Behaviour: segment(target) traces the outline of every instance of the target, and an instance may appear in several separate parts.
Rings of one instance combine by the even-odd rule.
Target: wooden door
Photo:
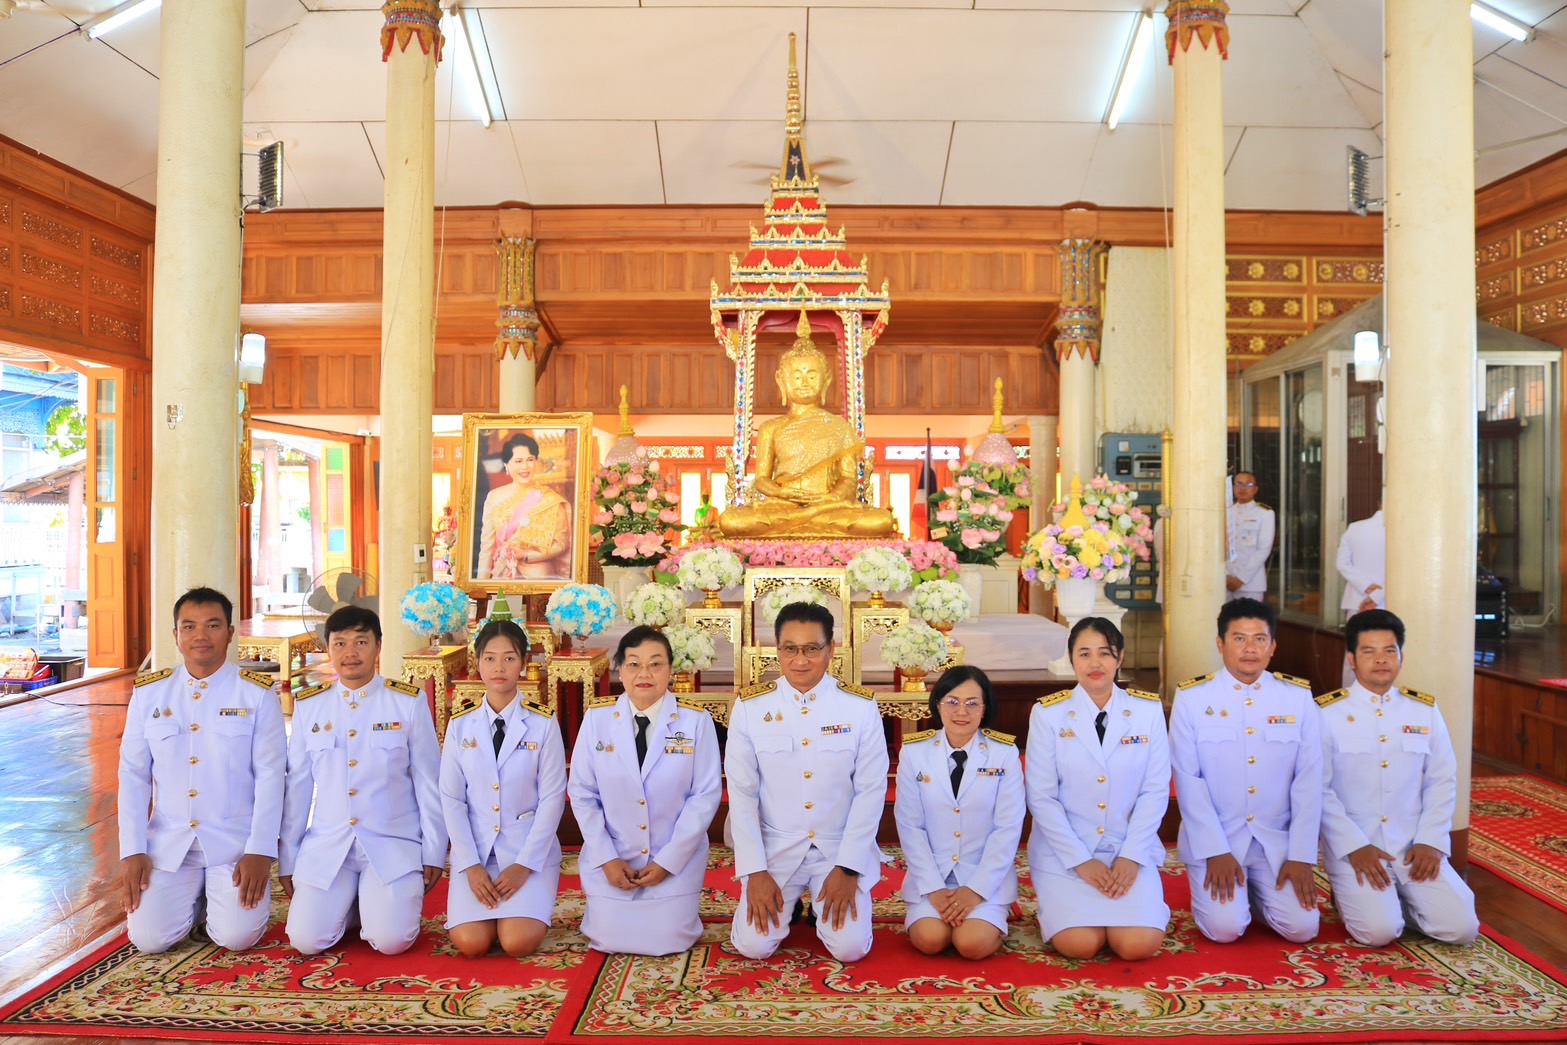
[[[127,583],[126,528],[127,389],[125,372],[112,368],[94,369],[87,374],[88,387],[86,512],[88,533],[87,566],[88,665],[97,668],[132,667]]]

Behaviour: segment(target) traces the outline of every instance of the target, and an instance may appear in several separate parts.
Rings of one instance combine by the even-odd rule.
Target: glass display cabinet
[[[1379,359],[1365,356],[1356,364],[1355,333],[1383,330],[1382,296],[1375,297],[1244,371],[1241,376],[1240,462],[1258,475],[1260,499],[1276,511],[1277,542],[1269,564],[1269,598],[1286,618],[1332,627],[1340,624],[1343,583],[1334,565],[1339,541],[1347,524],[1371,516],[1380,506],[1384,464],[1379,436],[1382,386],[1377,377]],[[1555,507],[1561,483],[1560,347],[1477,321],[1478,358],[1478,577],[1505,590],[1507,607],[1519,615],[1542,618],[1555,610],[1559,592]]]

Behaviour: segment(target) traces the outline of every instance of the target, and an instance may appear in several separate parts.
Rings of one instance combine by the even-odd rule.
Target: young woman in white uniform
[[[994,954],[1007,934],[1007,911],[1018,896],[1015,860],[1026,810],[1022,769],[1014,737],[986,728],[996,715],[997,701],[989,679],[978,667],[960,666],[945,671],[930,693],[931,714],[942,727],[907,736],[900,753],[894,810],[899,838],[909,865],[902,892],[907,908],[905,922],[911,943],[924,954],[938,954],[951,944],[965,958],[978,959]]]
[[[492,621],[481,629],[476,641],[480,677],[487,687],[485,700],[452,716],[441,761],[440,787],[447,829],[451,837],[451,869],[447,929],[453,943],[465,956],[480,957],[489,952],[497,937],[506,953],[519,957],[533,953],[543,941],[551,921],[559,877],[561,850],[557,833],[565,802],[566,763],[560,731],[551,708],[518,699],[518,683],[527,659],[528,641],[522,629],[512,621]]]
[[[1171,767],[1163,707],[1157,695],[1123,689],[1115,683],[1124,653],[1124,639],[1114,624],[1104,618],[1088,617],[1075,624],[1067,641],[1078,686],[1039,699],[1031,713],[1027,746],[1027,803],[1034,820],[1028,851],[1042,934],[1063,957],[1092,958],[1106,943],[1121,960],[1143,960],[1159,952],[1170,918],[1159,876],[1166,852],[1156,833],[1168,807]]]

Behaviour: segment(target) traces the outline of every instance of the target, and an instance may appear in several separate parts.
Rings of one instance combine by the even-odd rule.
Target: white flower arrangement
[[[690,590],[717,591],[740,584],[744,578],[744,566],[737,555],[725,548],[703,548],[682,556],[676,576],[681,588]]]
[[[683,672],[702,671],[711,667],[717,656],[716,644],[711,634],[703,630],[681,624],[667,627],[663,633],[670,643],[673,653],[672,670]]]
[[[823,605],[826,601],[826,594],[817,588],[803,585],[786,585],[768,592],[762,602],[763,617],[767,624],[773,625],[778,615],[784,607],[793,603],[805,603],[813,605]]]
[[[911,605],[912,614],[929,624],[955,624],[967,618],[970,608],[970,597],[961,584],[953,581],[933,580],[920,584],[914,589]]]
[[[886,593],[906,590],[913,585],[913,573],[908,559],[903,555],[890,549],[872,547],[857,553],[847,564],[845,570],[847,578],[855,591],[877,592]]]
[[[895,627],[882,641],[881,652],[883,659],[902,671],[934,671],[948,656],[949,644],[947,637],[920,620]]]
[[[554,630],[581,638],[602,632],[610,626],[619,615],[619,607],[611,592],[604,586],[572,583],[562,586],[552,593],[546,605],[546,619]]]
[[[427,582],[415,586],[406,592],[400,604],[400,620],[415,634],[433,639],[442,635],[460,632],[468,623],[468,596],[463,590],[444,582]]]
[[[646,583],[633,590],[627,598],[623,610],[625,618],[633,624],[664,628],[683,622],[687,602],[679,589],[669,585],[658,583]]]

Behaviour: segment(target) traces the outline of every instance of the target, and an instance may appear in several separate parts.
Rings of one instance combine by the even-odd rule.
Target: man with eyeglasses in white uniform
[[[775,621],[781,679],[743,689],[731,713],[725,765],[737,875],[743,883],[730,938],[738,953],[757,960],[770,957],[790,931],[790,910],[808,889],[815,910],[817,936],[838,961],[856,961],[868,954],[872,940],[870,891],[879,879],[881,856],[876,836],[886,800],[889,757],[879,709],[870,691],[840,683],[828,673],[834,652],[832,613],[824,606],[796,603],[783,607]]]

